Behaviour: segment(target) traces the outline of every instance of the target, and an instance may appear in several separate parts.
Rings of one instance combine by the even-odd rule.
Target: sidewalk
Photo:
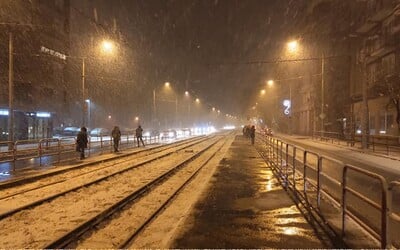
[[[329,248],[331,245],[326,245],[318,238],[316,233],[308,223],[296,206],[274,176],[271,169],[246,138],[237,135],[224,160],[220,164],[208,190],[204,193],[181,232],[171,248]]]
[[[378,146],[380,145],[375,146],[375,151],[373,150],[372,145],[367,149],[363,149],[361,148],[361,144],[360,142],[356,142],[354,146],[350,146],[346,141],[334,139],[336,140],[332,143],[331,141],[325,141],[317,139],[313,139],[311,136],[295,135],[277,134],[276,136],[281,138],[302,139],[302,140],[306,139],[310,141],[327,145],[332,145],[340,148],[349,150],[357,152],[364,153],[372,155],[389,159],[396,160],[400,161],[400,150],[397,150],[391,149],[388,156],[387,152],[386,154],[386,148],[383,146]]]
[[[333,144],[329,142],[322,142],[318,140],[312,140],[312,138],[308,136],[293,135],[277,134],[275,137],[289,143],[305,149],[323,156],[327,156],[340,161],[345,164],[349,164],[372,172],[383,176],[388,182],[395,181],[400,179],[400,156],[399,154],[387,156],[388,155],[374,153],[368,150],[364,150],[357,148],[343,145]]]

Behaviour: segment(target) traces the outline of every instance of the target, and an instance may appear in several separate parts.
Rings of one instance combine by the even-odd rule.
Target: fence
[[[266,136],[267,158],[272,162],[278,176],[285,187],[291,189],[304,200],[308,207],[317,212],[344,242],[355,239],[359,233],[361,241],[363,236],[367,235],[379,242],[379,248],[391,248],[400,246],[399,238],[400,230],[400,209],[399,204],[400,182],[394,182],[388,183],[385,178],[377,174],[352,165],[346,164],[330,157],[326,157],[276,138]],[[355,226],[364,230],[354,230]]]
[[[369,139],[367,143],[369,148],[372,148],[373,152],[383,152],[388,155],[395,152],[400,152],[400,136],[382,135],[369,135]],[[313,135],[313,139],[321,140],[322,141],[326,141],[339,144],[343,143],[349,146],[354,146],[360,144],[363,137],[359,134],[343,134],[335,132],[315,131]]]
[[[39,165],[41,167],[43,158],[53,156],[56,160],[54,161],[58,163],[62,161],[62,159],[67,160],[72,159],[70,158],[64,159],[64,156],[76,151],[76,139],[72,137],[67,137],[63,138],[49,138],[34,140],[19,140],[14,142],[8,141],[0,141],[0,163],[10,163],[13,165],[12,170],[15,171],[16,162],[19,161],[35,158],[39,159]],[[89,137],[88,147],[87,151],[89,155],[95,152],[102,154],[105,152],[112,152],[113,146],[112,138],[109,136],[101,136],[97,137]],[[120,146],[126,148],[135,146],[137,142],[136,137],[132,135],[122,135]],[[145,136],[143,138],[146,144],[155,143],[160,140],[159,136]]]

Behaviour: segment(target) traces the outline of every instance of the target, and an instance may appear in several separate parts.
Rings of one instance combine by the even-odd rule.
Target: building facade
[[[399,118],[400,80],[399,76],[400,68],[400,5],[399,1],[393,0],[370,0],[365,2],[365,13],[356,32],[358,38],[356,51],[357,51],[355,64],[353,72],[351,91],[352,102],[352,110],[354,118],[354,125],[357,133],[362,133],[362,129],[365,126],[370,135],[399,135]],[[364,126],[363,125],[363,116],[367,117],[364,121]],[[363,103],[363,96],[366,100]]]
[[[12,98],[14,119],[13,133],[15,139],[22,139],[45,138],[51,136],[54,125],[61,120],[68,102],[67,95],[68,87],[66,83],[66,58],[69,48],[68,44],[69,28],[69,0],[56,0],[52,1],[36,0],[29,1],[17,0],[15,1],[1,1],[1,7],[2,11],[0,15],[1,24],[0,47],[1,60],[0,75],[0,111],[1,139],[6,140],[8,136],[9,100]],[[12,46],[12,63],[10,63],[10,46]],[[9,86],[13,89],[13,95],[9,96]],[[13,81],[9,82],[10,72],[13,76]]]

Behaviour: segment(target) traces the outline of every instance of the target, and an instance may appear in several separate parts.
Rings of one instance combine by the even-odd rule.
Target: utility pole
[[[368,85],[369,79],[367,79],[366,74],[366,68],[365,57],[361,65],[362,86],[362,117],[361,115],[362,121],[362,149],[367,149],[368,147],[369,133],[369,117],[368,96]]]
[[[179,97],[175,96],[175,126],[178,126],[178,98]]]
[[[86,58],[82,57],[82,126],[85,126],[85,114],[86,116],[85,107],[85,75],[85,59]]]
[[[324,99],[324,90],[325,88],[324,83],[325,85],[324,80],[325,62],[324,54],[322,54],[321,63],[321,116],[320,114],[321,122],[321,129],[322,135],[320,136],[324,136],[324,120],[326,116],[324,113],[325,100]]]
[[[13,56],[13,34],[10,30],[9,35],[9,102],[8,123],[8,140],[11,142],[15,141],[14,140],[14,87]],[[12,144],[9,144],[9,147],[10,151],[13,147]]]
[[[155,91],[157,90],[153,89],[153,127],[155,127],[156,123],[156,95]]]
[[[292,124],[293,126],[292,117],[293,106],[292,99],[292,84],[289,80],[289,95],[290,105],[289,122],[289,126],[290,126],[289,130],[289,134],[292,135],[293,131],[292,130]]]

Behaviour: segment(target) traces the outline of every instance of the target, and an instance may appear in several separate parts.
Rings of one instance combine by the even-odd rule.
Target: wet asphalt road
[[[237,136],[235,140],[223,161],[221,161],[217,171],[208,189],[198,203],[171,247],[176,248],[325,248],[329,246],[320,241],[316,234],[275,178],[271,170],[248,141],[241,136]]]

